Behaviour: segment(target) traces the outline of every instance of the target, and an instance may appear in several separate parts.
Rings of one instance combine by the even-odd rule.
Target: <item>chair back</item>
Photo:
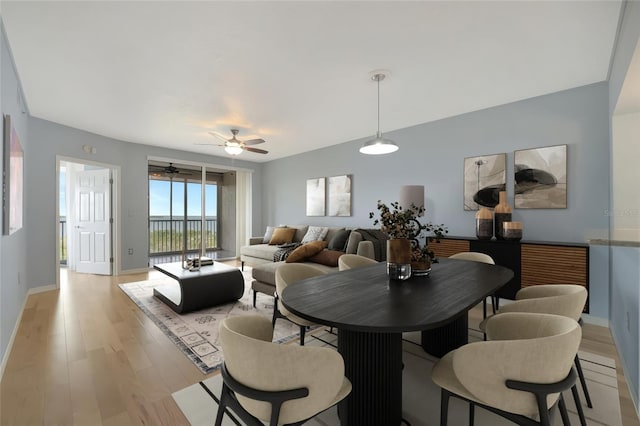
[[[449,256],[449,259],[454,259],[474,261],[484,263],[491,264],[495,264],[495,263],[492,257],[484,253],[476,252],[462,252]]]
[[[325,274],[326,272],[310,265],[299,263],[285,263],[277,268],[275,273],[276,291],[278,295],[282,295],[283,290],[289,285],[302,280],[316,276]],[[282,303],[278,303],[278,309],[283,315],[288,316],[292,314],[285,308]]]
[[[295,423],[309,418],[332,405],[344,387],[344,361],[337,351],[326,348],[279,344],[271,342],[273,330],[269,319],[260,315],[245,315],[225,318],[220,325],[220,340],[227,370],[235,380],[252,389],[267,391],[276,391],[306,388],[310,391],[308,397],[287,401],[282,407],[279,419],[279,424]],[[238,401],[252,415],[268,423],[271,413],[271,404],[255,400],[236,394]]]
[[[373,259],[363,256],[352,254],[344,254],[338,258],[338,265],[339,271],[343,271],[373,264],[378,263],[375,259]]]
[[[527,392],[511,389],[506,386],[506,380],[514,380],[532,383],[555,383],[564,380],[570,373],[581,339],[581,329],[577,322],[567,317],[558,315],[527,313],[507,313],[489,317],[486,329],[490,341],[467,344],[453,352],[453,369],[458,380],[479,402],[508,412],[530,416],[538,415],[538,406],[534,396]],[[547,395],[547,403],[550,408],[557,400],[559,393]]]
[[[579,285],[561,284],[544,285],[532,286],[521,289],[516,295],[516,300],[500,308],[500,313],[507,312],[527,312],[552,314],[565,316],[577,321],[579,320],[584,308],[587,299],[588,293],[585,287]]]

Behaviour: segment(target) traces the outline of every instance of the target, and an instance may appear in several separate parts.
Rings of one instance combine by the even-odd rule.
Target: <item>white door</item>
[[[76,218],[75,233],[77,245],[75,266],[77,272],[107,275],[111,275],[111,210],[110,206],[111,196],[110,169],[101,169],[99,170],[81,171],[77,173],[75,193]]]

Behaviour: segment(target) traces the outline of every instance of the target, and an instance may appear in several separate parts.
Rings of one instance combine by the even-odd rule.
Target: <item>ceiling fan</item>
[[[268,151],[251,147],[251,145],[255,145],[265,143],[265,140],[260,138],[243,141],[236,138],[236,137],[240,130],[231,128],[230,130],[233,136],[229,139],[222,135],[216,132],[208,132],[213,136],[221,139],[224,143],[217,146],[223,146],[227,153],[234,156],[239,155],[243,151],[252,152],[262,154],[268,154]]]
[[[169,166],[161,166],[157,165],[149,164],[149,170],[153,175],[158,177],[162,175],[169,177],[174,177],[178,175],[190,175],[193,173],[190,173],[173,166],[173,163],[169,163]]]

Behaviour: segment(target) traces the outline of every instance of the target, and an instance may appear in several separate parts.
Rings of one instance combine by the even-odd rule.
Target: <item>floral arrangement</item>
[[[386,234],[391,238],[405,238],[410,240],[412,245],[412,249],[411,253],[412,261],[419,262],[428,259],[433,263],[437,262],[434,252],[428,249],[428,243],[432,241],[438,241],[448,233],[447,227],[442,224],[436,226],[430,222],[423,224],[417,219],[425,213],[424,207],[419,207],[412,204],[409,208],[403,209],[398,202],[394,202],[390,203],[390,207],[379,200],[377,204],[378,213],[380,217],[374,220],[373,225],[380,225],[380,230]],[[369,212],[370,219],[375,218],[375,212]]]

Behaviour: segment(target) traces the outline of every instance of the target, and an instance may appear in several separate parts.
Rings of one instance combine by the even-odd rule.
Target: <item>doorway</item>
[[[217,170],[208,166],[156,160],[150,159],[148,163],[149,195],[149,265],[180,261],[185,257],[205,256],[215,259],[226,259],[236,257],[235,246],[235,187],[233,179],[235,173],[231,171]]]
[[[56,248],[57,254],[57,284],[59,287],[60,267],[80,273],[104,275],[113,275],[117,273],[117,263],[114,255],[116,220],[116,180],[119,169],[114,166],[75,159],[58,157],[56,161],[58,192],[56,212],[57,220],[56,234],[58,243]]]

